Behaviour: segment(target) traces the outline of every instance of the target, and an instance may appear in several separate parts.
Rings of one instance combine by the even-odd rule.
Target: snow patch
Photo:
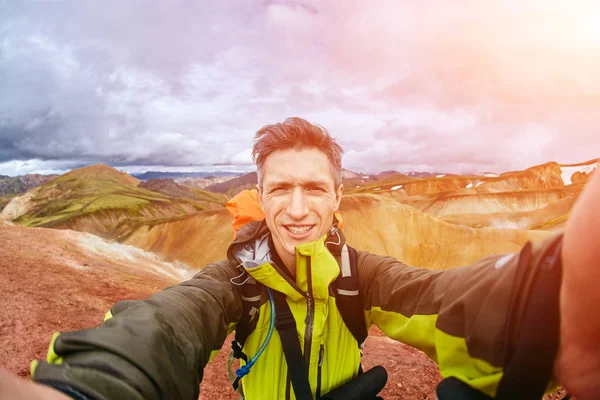
[[[399,189],[403,187],[403,185],[398,185],[393,187],[390,189],[390,190],[394,191]]]
[[[522,229],[529,229],[532,222],[530,218],[521,218],[515,221],[507,220],[495,220],[491,221],[491,227],[496,228]]]
[[[173,263],[163,261],[155,254],[150,252],[146,252],[134,246],[109,242],[97,236],[87,233],[79,235],[76,239],[80,247],[89,252],[100,255],[109,257],[116,261],[122,261],[136,264],[152,273],[162,275],[177,280],[185,280],[191,278],[194,273],[183,263],[177,261]]]
[[[472,188],[473,187],[473,183],[468,183],[470,184],[466,185],[466,188]]]
[[[381,190],[381,188],[375,188],[374,191]]]
[[[362,179],[369,179],[369,176],[362,176]]]
[[[440,178],[445,176],[445,174],[439,174],[441,175],[436,175],[436,178]]]
[[[478,182],[475,186],[475,187],[479,187],[481,185],[485,183],[486,182]]]
[[[584,174],[589,174],[598,167],[599,163],[597,162],[588,165],[570,166],[561,166],[561,175],[563,182],[565,186],[572,184],[572,175],[577,172],[586,173]]]
[[[493,173],[487,173],[483,175],[486,177],[497,177],[500,175]]]

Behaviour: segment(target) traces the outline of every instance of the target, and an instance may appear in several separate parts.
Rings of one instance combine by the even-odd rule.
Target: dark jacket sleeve
[[[48,363],[41,363],[36,367],[33,377],[34,381],[52,386],[76,398],[107,399],[182,399],[197,400],[204,368],[212,351],[220,348],[225,340],[229,325],[239,320],[242,308],[240,294],[230,280],[235,274],[235,268],[227,260],[207,266],[190,280],[168,288],[142,301],[118,303],[110,312],[114,315],[97,328],[61,334],[51,344]]]
[[[368,323],[377,325],[388,336],[422,350],[438,363],[442,377],[455,377],[493,397],[503,373],[503,367],[513,348],[524,312],[537,272],[544,263],[561,264],[555,248],[560,245],[562,235],[557,235],[537,244],[528,243],[519,253],[486,257],[472,265],[440,271],[408,266],[390,257],[383,257],[359,251],[358,260],[360,290],[363,295]]]

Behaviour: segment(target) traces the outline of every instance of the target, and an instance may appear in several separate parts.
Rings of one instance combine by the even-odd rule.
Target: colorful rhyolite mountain
[[[347,189],[340,209],[347,223],[344,231],[350,243],[359,248],[396,257],[409,264],[438,268],[446,268],[471,262],[488,254],[514,251],[529,239],[538,240],[548,235],[548,231],[562,226],[587,177],[598,165],[598,159],[576,165],[549,163],[527,169],[498,175],[489,173],[469,176],[443,175],[415,178],[400,174],[388,173],[375,177],[345,172],[345,180],[365,181],[362,186]],[[169,261],[179,261],[199,269],[207,263],[224,257],[233,234],[230,216],[223,206],[227,195],[187,187],[170,180],[141,181],[105,165],[97,165],[72,171],[13,199],[4,209],[0,217],[21,225],[71,229],[88,232],[157,253]],[[220,192],[237,193],[239,186],[246,188],[256,176],[250,174],[226,181],[227,188],[218,187]]]

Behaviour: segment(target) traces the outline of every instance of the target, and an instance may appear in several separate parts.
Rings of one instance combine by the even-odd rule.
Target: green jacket
[[[112,316],[97,328],[61,334],[53,338],[47,362],[39,363],[32,374],[35,381],[51,385],[81,398],[104,399],[197,399],[204,368],[241,318],[242,302],[240,286],[232,284],[244,269],[256,280],[287,295],[287,301],[296,320],[298,335],[307,362],[312,393],[326,393],[356,376],[360,362],[360,348],[342,320],[330,285],[340,273],[340,254],[325,247],[326,242],[339,242],[339,249],[345,242],[341,232],[298,247],[296,251],[296,277],[295,282],[275,264],[264,261],[264,239],[269,233],[264,223],[252,223],[242,229],[228,251],[228,259],[207,266],[190,280],[164,290],[143,301],[117,303],[112,310]],[[443,377],[454,376],[493,397],[502,374],[502,366],[516,334],[533,277],[541,261],[560,240],[558,235],[542,243],[525,246],[519,254],[489,256],[472,265],[444,271],[436,271],[408,266],[395,259],[358,251],[357,266],[366,326],[376,325],[389,337],[420,349],[437,362]],[[242,381],[246,400],[295,398],[287,376],[287,367],[278,335],[275,331],[266,350]],[[268,294],[262,292],[256,328],[245,342],[244,351],[251,358],[265,340],[270,318]],[[307,307],[307,292],[314,301],[314,307]]]

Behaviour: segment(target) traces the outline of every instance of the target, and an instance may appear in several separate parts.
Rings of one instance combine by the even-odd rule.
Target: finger
[[[1,370],[0,371],[0,400],[72,400],[71,398],[55,390],[50,387],[38,384],[32,382],[18,377]]]

